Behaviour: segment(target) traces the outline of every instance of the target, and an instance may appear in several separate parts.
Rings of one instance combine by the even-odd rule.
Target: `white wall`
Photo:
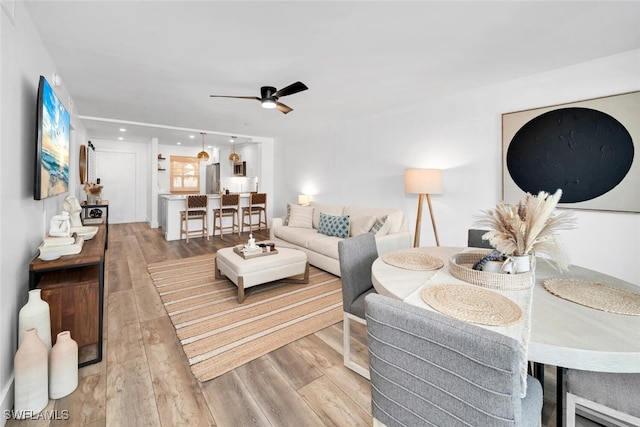
[[[298,193],[312,194],[312,200],[368,206],[390,206],[400,208],[407,214],[410,230],[414,230],[417,207],[417,195],[404,193],[403,176],[405,168],[444,168],[444,193],[432,198],[441,245],[465,246],[466,234],[478,212],[492,207],[501,199],[501,117],[503,113],[631,91],[640,90],[640,50],[496,85],[447,96],[420,104],[332,127],[327,127],[287,137],[277,143],[275,168],[278,172],[276,179],[277,192],[274,208],[274,215],[283,215],[288,202],[295,202]],[[640,284],[640,214],[574,210],[578,223],[578,229],[562,233],[562,238],[568,249],[573,263],[589,267]],[[435,244],[428,213],[423,212],[421,244],[427,246]]]
[[[22,2],[15,1],[15,21],[11,21],[4,12],[0,10],[0,170],[2,174],[0,183],[0,415],[13,405],[13,360],[17,344],[17,325],[18,311],[27,302],[28,282],[28,264],[37,253],[37,248],[48,229],[49,219],[61,210],[65,194],[40,201],[33,200],[33,189],[36,106],[38,79],[42,74],[51,82],[51,76],[56,70]],[[53,89],[71,114],[71,123],[75,130],[71,133],[70,162],[70,193],[78,196],[78,148],[85,138],[85,131],[77,121],[77,116],[64,85],[64,75],[61,86]],[[0,416],[0,424],[5,424],[4,416]]]

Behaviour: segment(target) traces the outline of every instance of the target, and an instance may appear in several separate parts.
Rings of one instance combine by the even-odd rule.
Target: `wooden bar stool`
[[[199,233],[208,240],[209,239],[208,226],[208,195],[187,195],[185,201],[186,209],[180,212],[180,239],[182,239],[183,234],[186,235],[186,242],[189,243],[190,234]],[[202,222],[202,227],[198,230],[189,231],[189,222],[194,219],[200,219]]]
[[[249,231],[253,231],[253,215],[258,214],[257,230],[262,230],[262,225],[267,230],[267,193],[259,193],[251,192],[250,197],[249,206],[243,207],[242,210],[242,232],[244,232],[244,226],[249,225]],[[246,218],[248,215],[248,222],[246,222]]]
[[[214,219],[213,223],[214,227],[214,234],[219,228],[220,232],[220,237],[223,237],[223,230],[230,230],[234,233],[237,228],[237,234],[240,235],[240,220],[239,216],[240,206],[240,198],[239,194],[220,194],[220,205],[218,209],[214,210]],[[223,218],[230,217],[232,218],[232,225],[228,227],[223,227]],[[221,224],[217,225],[218,218]]]

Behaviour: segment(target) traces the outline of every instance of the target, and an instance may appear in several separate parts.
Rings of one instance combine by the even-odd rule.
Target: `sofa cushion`
[[[316,233],[315,237],[309,240],[307,248],[312,251],[316,252],[322,255],[338,260],[338,242],[343,239],[333,236],[328,236],[320,233]]]
[[[287,211],[286,215],[283,220],[283,225],[288,225],[289,219],[290,214],[291,204],[287,204]]]
[[[407,227],[404,221],[404,215],[403,211],[397,209],[373,208],[350,206],[345,206],[344,208],[343,215],[350,215],[350,217],[367,216],[371,215],[380,218],[387,214],[390,228],[388,233],[396,233],[402,230],[404,232],[403,227]]]
[[[310,228],[302,228],[296,227],[282,226],[274,228],[273,232],[274,236],[289,243],[305,248],[308,248],[308,242],[313,239],[318,235],[317,230]]]
[[[290,205],[289,215],[288,226],[292,227],[307,228],[312,228],[313,208],[308,206]]]
[[[377,218],[374,216],[361,216],[357,217],[350,217],[350,236],[357,236],[369,232],[375,223]]]
[[[381,218],[376,218],[374,223],[372,227],[371,226],[371,231],[374,232],[375,236],[383,236],[389,233],[390,226],[390,222],[387,215],[385,215]]]
[[[318,215],[320,215],[320,220],[318,228],[318,233],[330,236],[335,236],[341,238],[347,238],[349,235],[349,230],[350,220],[349,216],[338,216],[328,215],[322,212]]]
[[[343,205],[331,205],[323,204],[315,202],[311,202],[310,206],[314,208],[313,217],[313,228],[318,228],[320,220],[320,213],[324,213],[328,215],[337,216],[343,216]]]

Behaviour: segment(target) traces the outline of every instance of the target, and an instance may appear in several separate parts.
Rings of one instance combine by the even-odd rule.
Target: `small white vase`
[[[73,392],[77,387],[78,383],[78,348],[77,343],[73,340],[69,331],[62,331],[57,336],[56,343],[52,348],[49,360],[49,397],[52,399],[58,399],[66,396]]]
[[[19,310],[19,320],[18,343],[21,343],[24,331],[29,328],[36,328],[38,335],[45,345],[48,351],[51,349],[52,344],[51,337],[50,314],[49,304],[45,301],[41,299],[41,289],[34,289],[29,292],[28,302]]]
[[[48,405],[48,351],[45,345],[39,337],[35,328],[29,328],[24,331],[23,337],[14,359],[14,373],[15,377],[14,386],[15,399],[14,406],[16,418],[28,418],[38,413]]]
[[[525,273],[531,271],[531,259],[530,255],[519,255],[521,256],[510,255],[505,262],[504,268],[503,270],[511,274]]]

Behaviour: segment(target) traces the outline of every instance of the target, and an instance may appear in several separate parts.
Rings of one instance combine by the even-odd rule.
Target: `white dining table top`
[[[567,271],[560,273],[539,257],[537,263],[531,311],[531,327],[527,358],[533,362],[569,368],[605,372],[640,372],[640,316],[625,315],[610,313],[577,304],[553,295],[543,288],[542,281],[552,278],[574,279],[592,281],[640,294],[640,287],[613,277],[585,268],[571,265]],[[434,271],[417,271],[407,270],[389,265],[379,258],[372,264],[372,280],[376,291],[380,294],[399,299],[418,306],[429,307],[420,299],[415,297],[417,291],[433,283],[433,277],[437,272],[438,282],[442,282],[443,275],[447,275],[449,258],[465,249],[460,247],[421,248],[427,253],[443,260],[444,268]],[[509,291],[500,293],[508,296]]]

